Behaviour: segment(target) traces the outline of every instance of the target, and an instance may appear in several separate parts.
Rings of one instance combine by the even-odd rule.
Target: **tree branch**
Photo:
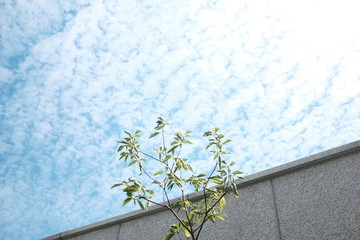
[[[217,204],[227,193],[226,189],[225,191],[221,196],[208,210],[205,214],[202,222],[201,225],[200,225],[194,230],[194,234],[196,231],[200,231],[197,234],[196,238],[197,240],[199,236],[205,222],[209,219],[211,218],[207,216],[209,215],[208,214]]]
[[[144,196],[140,196],[140,198],[141,198],[152,203],[156,205],[158,205],[162,207],[168,208],[168,206],[157,202],[153,201],[149,199]]]

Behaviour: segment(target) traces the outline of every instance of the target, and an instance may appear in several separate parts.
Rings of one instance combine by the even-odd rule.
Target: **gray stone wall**
[[[247,176],[246,181],[238,182],[240,200],[228,195],[225,213],[230,216],[223,221],[218,221],[214,224],[208,222],[203,231],[201,240],[224,239],[236,240],[243,239],[286,240],[323,239],[360,240],[360,140],[346,145],[291,162],[268,170]],[[176,222],[175,218],[169,213],[154,205],[148,211],[136,211],[48,237],[42,240],[55,240],[59,239],[74,240],[120,240],[143,239],[156,240],[161,239],[170,224]]]

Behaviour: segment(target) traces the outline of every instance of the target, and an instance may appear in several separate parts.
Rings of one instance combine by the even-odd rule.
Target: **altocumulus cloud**
[[[1,3],[0,114],[0,175],[1,239],[35,239],[126,212],[133,209],[121,209],[119,192],[108,189],[113,183],[133,175],[133,171],[116,161],[116,141],[126,129],[150,129],[159,114],[172,122],[171,130],[193,130],[195,145],[184,152],[194,157],[193,163],[204,170],[208,164],[208,156],[198,151],[204,143],[200,136],[202,132],[215,125],[233,140],[231,148],[238,167],[248,174],[359,139],[360,113],[360,70],[357,65],[360,61],[360,31],[357,25],[360,20],[357,1],[302,1],[297,3],[277,0],[273,1],[161,1],[23,1]]]

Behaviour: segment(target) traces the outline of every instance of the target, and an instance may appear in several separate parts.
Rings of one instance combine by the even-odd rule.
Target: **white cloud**
[[[116,161],[116,140],[120,138],[122,130],[151,130],[158,115],[164,115],[172,124],[168,131],[193,130],[194,146],[183,151],[197,158],[192,160],[200,169],[208,165],[208,153],[198,152],[205,143],[201,136],[202,132],[216,125],[234,141],[230,144],[236,164],[248,174],[358,139],[360,97],[358,92],[360,72],[356,64],[360,59],[360,49],[356,44],[360,37],[356,24],[359,19],[355,1],[339,5],[337,1],[315,3],[307,1],[295,4],[284,1],[200,1],[154,1],[147,3],[135,1],[55,2],[51,6],[45,1],[33,5],[26,1],[4,5],[2,10],[9,13],[2,16],[2,50],[1,85],[3,94],[1,98],[0,157],[1,164],[0,203],[4,213],[0,225],[3,230],[1,237],[19,239],[31,232],[37,238],[115,215],[128,210],[119,208],[121,200],[118,191],[109,189],[112,184],[134,175],[135,171]],[[8,62],[15,56],[21,56],[11,69]],[[348,13],[343,17],[332,17],[343,12]]]

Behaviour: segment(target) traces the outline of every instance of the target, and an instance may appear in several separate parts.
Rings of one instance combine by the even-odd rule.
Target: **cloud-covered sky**
[[[134,171],[117,161],[116,148],[123,131],[139,129],[150,132],[158,115],[164,116],[171,124],[169,131],[192,130],[196,145],[184,152],[197,157],[191,161],[199,168],[206,168],[209,160],[204,153],[193,154],[203,147],[202,133],[215,125],[231,139],[232,160],[236,161],[239,168],[249,174],[360,139],[360,27],[359,2],[355,0],[314,1],[250,0],[237,1],[221,0],[152,0],[62,0],[52,1],[8,0],[0,4],[0,230],[0,239],[36,239],[130,211],[135,208],[121,208],[122,197],[119,191],[110,189],[111,185],[132,175]]]

